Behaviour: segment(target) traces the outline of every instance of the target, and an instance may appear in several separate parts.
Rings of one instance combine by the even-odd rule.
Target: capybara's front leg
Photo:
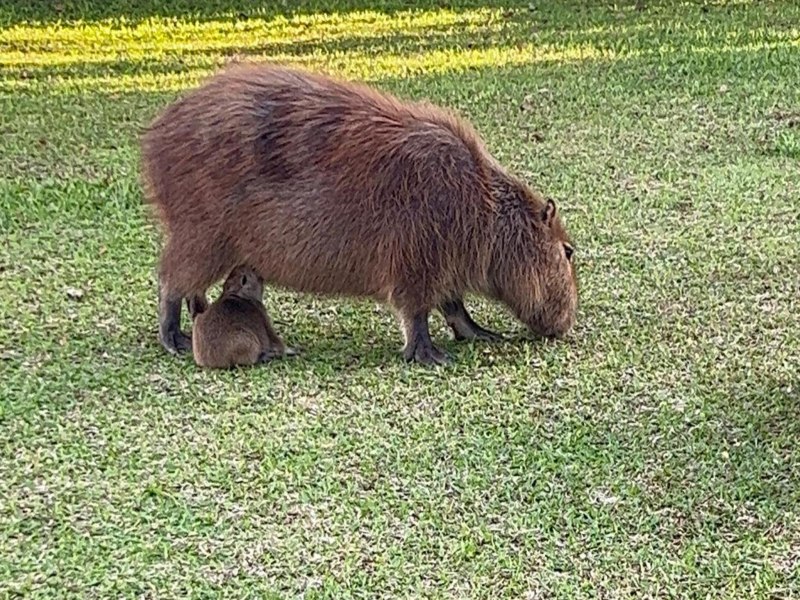
[[[433,345],[429,332],[428,311],[412,312],[401,311],[401,317],[403,324],[405,338],[404,357],[407,362],[413,361],[426,365],[448,365],[451,361],[448,355]]]
[[[159,339],[163,347],[172,355],[191,350],[191,337],[183,333],[180,328],[181,305],[184,298],[169,291],[161,281],[159,288]]]
[[[500,341],[503,339],[501,335],[484,328],[477,324],[471,317],[464,304],[462,299],[458,298],[454,298],[444,302],[439,306],[439,310],[454,333],[455,340],[459,341],[466,340],[477,340],[493,342]]]

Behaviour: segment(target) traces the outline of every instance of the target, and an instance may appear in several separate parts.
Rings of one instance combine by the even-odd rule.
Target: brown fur
[[[274,330],[262,301],[263,291],[263,280],[250,268],[239,266],[231,272],[223,285],[223,290],[219,298],[207,308],[194,315],[192,343],[195,361],[200,366],[210,368],[229,368],[239,365],[253,365],[283,355],[287,350],[283,342]]]
[[[427,322],[429,313],[438,308],[459,338],[488,338],[494,336],[473,322],[461,301],[471,291],[502,301],[534,332],[551,337],[566,333],[574,323],[577,306],[577,285],[574,267],[564,251],[570,244],[555,206],[503,169],[485,148],[474,129],[453,114],[426,103],[405,102],[364,85],[276,65],[241,65],[228,68],[168,107],[143,134],[143,173],[148,200],[158,209],[167,239],[160,261],[160,338],[169,351],[181,350],[188,339],[179,330],[181,297],[203,302],[205,291],[235,264],[251,264],[267,283],[311,293],[373,298],[391,304],[404,324],[406,359],[440,363],[447,358],[430,343]]]

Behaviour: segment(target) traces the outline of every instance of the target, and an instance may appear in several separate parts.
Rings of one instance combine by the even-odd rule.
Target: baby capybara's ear
[[[542,220],[545,225],[550,226],[555,218],[557,212],[557,208],[555,202],[552,198],[547,198],[545,207],[542,212]]]

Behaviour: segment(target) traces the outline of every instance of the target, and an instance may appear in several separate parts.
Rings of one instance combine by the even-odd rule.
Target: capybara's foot
[[[192,350],[192,341],[191,336],[184,333],[176,328],[160,333],[160,340],[163,347],[171,354],[176,355]]]
[[[498,342],[503,340],[502,336],[496,333],[486,329],[477,324],[471,317],[462,300],[458,299],[454,299],[443,303],[440,307],[440,311],[443,315],[447,323],[452,330],[455,341],[476,340],[490,342]]]
[[[262,363],[271,362],[269,361],[286,357],[294,357],[299,354],[296,349],[289,347],[276,347],[264,351],[260,354],[257,362]]]
[[[406,342],[403,352],[406,361],[427,365],[448,365],[451,361],[449,356],[434,346],[430,338],[427,312],[415,312],[410,316],[410,310],[402,317]]]
[[[472,340],[479,340],[485,342],[499,342],[503,340],[503,336],[499,334],[484,328],[477,324],[472,318],[464,305],[464,301],[459,298],[456,298],[442,303],[439,309],[450,327],[453,331],[453,336],[457,341]]]
[[[480,326],[476,325],[471,329],[466,331],[453,329],[454,335],[454,339],[457,341],[461,341],[474,340],[493,343],[505,340],[503,336],[490,330],[488,330]]]
[[[419,343],[407,346],[404,350],[404,357],[407,362],[415,362],[419,364],[431,366],[443,366],[451,364],[452,360],[446,353],[429,343],[427,344]]]
[[[182,297],[172,293],[165,288],[163,281],[159,282],[159,338],[162,345],[169,353],[174,355],[192,350],[192,343],[191,336],[184,334],[180,328]]]
[[[277,358],[281,358],[297,356],[300,353],[296,350],[287,346],[281,346],[279,347],[274,347],[264,351],[258,355],[258,362],[263,363],[268,362]]]
[[[256,363],[259,364],[264,364],[270,362],[278,356],[272,350],[262,351],[258,357]]]

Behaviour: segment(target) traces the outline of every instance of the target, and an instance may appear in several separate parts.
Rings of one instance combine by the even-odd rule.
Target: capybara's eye
[[[573,247],[568,244],[563,244],[565,255],[567,259],[567,260],[571,260],[574,251]]]

